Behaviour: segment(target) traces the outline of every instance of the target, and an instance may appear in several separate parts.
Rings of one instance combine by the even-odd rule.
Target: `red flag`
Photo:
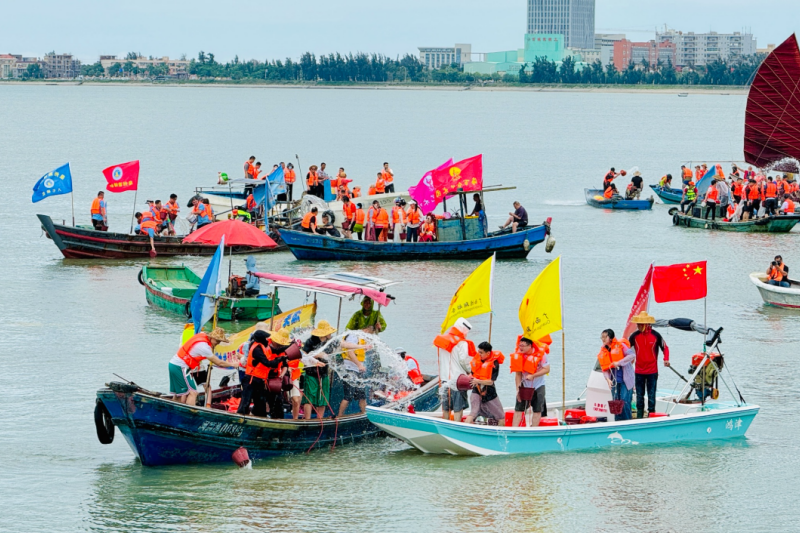
[[[139,168],[139,160],[134,161],[111,166],[102,171],[108,183],[106,189],[111,192],[118,193],[130,190],[137,190],[138,186]]]
[[[706,261],[680,264],[654,268],[653,279],[653,289],[656,302],[661,303],[673,301],[695,300],[706,297],[707,293],[706,270]]]
[[[478,190],[482,189],[482,155],[478,155],[455,163],[443,169],[437,169],[432,172],[432,181],[435,198],[437,203],[441,202],[447,194],[456,191],[460,188],[464,191]]]
[[[643,311],[648,311],[649,303],[649,298],[654,267],[651,265],[638,292],[630,312],[623,335],[623,338],[627,338],[637,329],[637,325],[631,322],[631,318]]]

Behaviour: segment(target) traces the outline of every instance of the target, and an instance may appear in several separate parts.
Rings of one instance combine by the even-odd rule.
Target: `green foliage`
[[[100,77],[105,75],[105,70],[99,60],[97,63],[86,65],[87,64],[81,65],[81,75],[88,77]]]
[[[24,79],[39,79],[44,77],[44,73],[41,66],[37,63],[27,65],[26,71],[22,74]]]

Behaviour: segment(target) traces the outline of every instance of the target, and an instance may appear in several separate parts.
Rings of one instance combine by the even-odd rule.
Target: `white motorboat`
[[[758,289],[765,303],[774,306],[793,309],[800,309],[800,282],[793,280],[789,280],[790,284],[788,288],[771,285],[767,282],[768,278],[767,274],[760,272],[755,272],[750,274],[750,279]]]

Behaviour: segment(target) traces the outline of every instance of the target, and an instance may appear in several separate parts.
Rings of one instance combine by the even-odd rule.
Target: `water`
[[[598,186],[606,169],[638,166],[648,184],[690,160],[724,161],[741,158],[744,96],[489,92],[196,88],[0,86],[0,226],[4,240],[0,274],[4,286],[0,320],[5,334],[0,379],[0,531],[232,531],[267,529],[274,531],[550,531],[623,530],[782,531],[796,528],[798,455],[796,346],[800,338],[800,314],[766,307],[746,276],[780,253],[792,269],[800,268],[796,231],[786,235],[728,234],[674,228],[663,204],[643,213],[610,213],[585,206],[582,188]],[[390,438],[256,463],[251,471],[228,465],[142,468],[118,433],[114,444],[102,447],[95,438],[92,415],[95,391],[119,374],[152,389],[167,390],[166,363],[177,347],[182,319],[147,306],[136,276],[142,262],[64,260],[39,229],[34,215],[42,211],[58,219],[70,219],[69,195],[30,204],[31,186],[43,173],[71,161],[78,222],[87,223],[90,201],[103,186],[102,167],[137,158],[143,162],[139,204],[177,192],[183,205],[195,186],[212,184],[220,170],[236,176],[244,159],[253,153],[267,166],[299,156],[303,167],[325,161],[332,170],[342,166],[362,186],[389,160],[403,189],[450,156],[459,159],[483,152],[487,184],[515,185],[518,189],[486,196],[491,225],[500,225],[518,198],[535,222],[552,215],[555,252],[563,257],[568,399],[580,395],[598,349],[600,330],[610,327],[620,331],[648,265],[709,259],[708,323],[725,328],[722,349],[746,399],[763,407],[744,440],[524,457],[464,458],[425,456]],[[391,347],[404,346],[426,372],[436,372],[436,355],[431,345],[453,291],[478,263],[353,264],[296,262],[288,252],[258,256],[259,268],[277,273],[303,275],[349,269],[404,282],[389,290],[398,300],[383,311],[389,327],[380,337]],[[497,262],[493,344],[508,354],[519,329],[516,310],[527,286],[552,257],[538,246],[526,260]],[[699,336],[666,331],[675,366],[683,372],[700,346]],[[109,197],[111,229],[128,228],[133,192]],[[655,305],[654,312],[660,318],[684,316],[702,320],[702,301]],[[561,339],[556,335],[548,381],[549,401],[560,399]],[[498,385],[501,400],[510,405],[514,383],[504,365]],[[208,258],[156,259],[157,264],[183,263],[202,273]],[[336,301],[322,296],[318,317],[336,322]],[[488,337],[488,317],[474,318],[476,342]],[[303,295],[284,293],[283,308],[303,303]],[[660,386],[672,387],[678,379],[662,370]],[[234,257],[233,272],[244,272],[244,257]],[[343,321],[359,307],[346,302]]]

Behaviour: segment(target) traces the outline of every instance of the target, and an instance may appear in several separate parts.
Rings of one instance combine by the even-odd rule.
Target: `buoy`
[[[523,242],[523,247],[526,252],[530,250],[530,241],[527,239],[526,238]]]
[[[556,243],[556,240],[552,237],[548,237],[547,242],[546,240],[545,252],[550,253],[553,249]]]
[[[234,451],[232,455],[232,460],[241,468],[246,467],[250,462],[249,456],[247,451],[244,447],[240,447]]]

